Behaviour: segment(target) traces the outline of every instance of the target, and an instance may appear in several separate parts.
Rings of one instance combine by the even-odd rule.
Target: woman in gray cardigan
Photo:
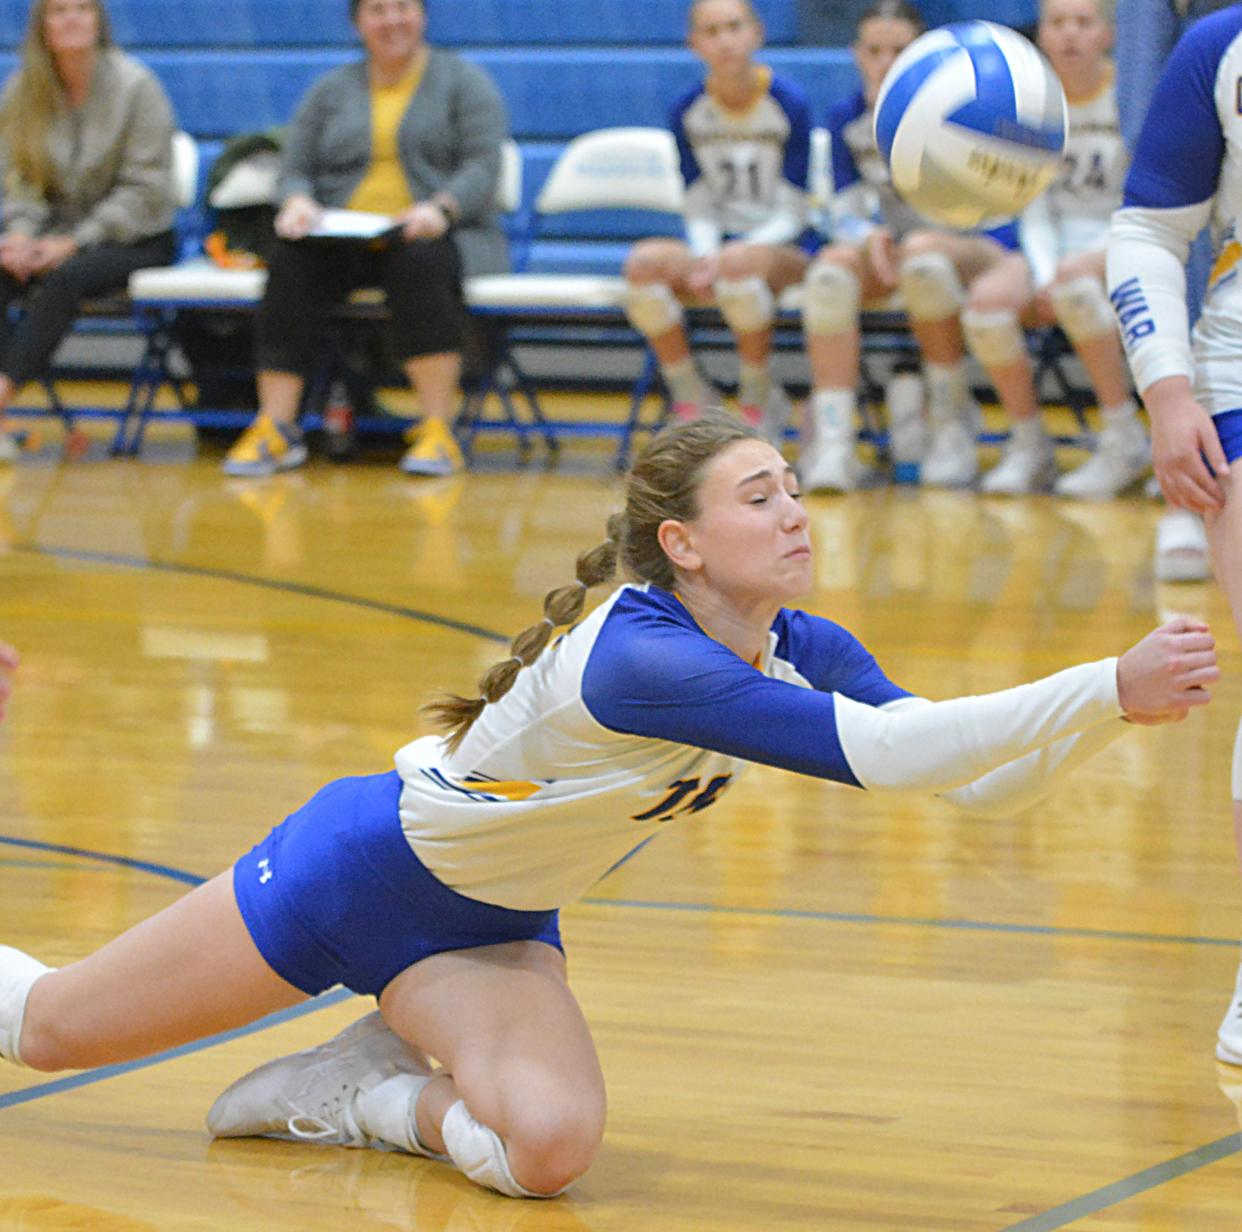
[[[175,208],[171,166],[173,111],[159,82],[147,68],[112,45],[108,17],[99,0],[34,0],[19,67],[6,84],[0,108],[0,134],[6,161],[0,241],[0,464],[17,459],[17,442],[5,429],[5,412],[22,384],[43,372],[85,298],[123,288],[134,269],[168,264],[176,255],[172,226]],[[7,329],[7,307],[19,297],[24,301],[24,317],[11,332]]]
[[[427,47],[425,0],[350,0],[351,15],[367,52],[366,60],[337,69],[314,85],[298,109],[286,149],[276,228],[279,238],[257,327],[259,414],[225,458],[224,470],[231,475],[265,475],[300,465],[308,455],[296,419],[307,371],[316,355],[318,318],[325,306],[359,286],[382,285],[388,300],[392,346],[420,399],[422,417],[400,467],[415,475],[442,475],[461,469],[463,459],[448,427],[457,405],[465,315],[461,289],[464,276],[505,271],[508,253],[493,210],[501,147],[507,133],[505,110],[494,84],[481,70],[452,54]],[[321,224],[325,207],[359,210],[391,217],[394,230],[377,242],[312,237]]]

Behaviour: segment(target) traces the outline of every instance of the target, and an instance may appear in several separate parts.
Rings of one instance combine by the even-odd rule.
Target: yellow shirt
[[[348,208],[384,214],[398,214],[413,204],[413,198],[399,157],[398,132],[401,121],[417,90],[425,68],[427,57],[422,54],[404,77],[392,86],[371,85],[372,131],[371,162],[364,176],[347,203]]]

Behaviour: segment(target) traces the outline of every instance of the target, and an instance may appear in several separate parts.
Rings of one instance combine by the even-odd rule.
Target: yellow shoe
[[[456,473],[464,469],[465,465],[464,457],[450,429],[442,420],[429,416],[407,431],[405,439],[409,442],[409,447],[399,464],[399,469],[406,474],[424,476],[444,476]]]
[[[258,415],[227,454],[222,465],[225,474],[236,476],[267,476],[302,465],[308,456],[301,430],[293,425],[285,427],[278,425],[266,415]]]

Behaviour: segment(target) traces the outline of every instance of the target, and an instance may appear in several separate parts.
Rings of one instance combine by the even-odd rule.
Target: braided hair
[[[659,528],[666,520],[691,521],[699,514],[699,489],[705,468],[720,452],[742,440],[758,439],[758,434],[744,423],[720,411],[710,411],[697,420],[667,428],[655,436],[636,461],[627,478],[624,511],[608,518],[605,542],[578,554],[574,582],[549,591],[544,600],[542,619],[519,633],[510,643],[509,656],[490,667],[479,680],[476,698],[445,694],[423,708],[444,735],[449,752],[454,751],[487,705],[497,702],[510,691],[520,671],[537,661],[557,628],[576,623],[582,616],[588,589],[614,579],[620,565],[631,578],[672,591],[676,583],[673,567],[658,541]]]

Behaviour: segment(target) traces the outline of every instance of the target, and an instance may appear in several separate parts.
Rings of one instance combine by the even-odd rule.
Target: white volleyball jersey
[[[866,105],[864,93],[860,90],[831,109],[828,118],[833,195],[829,207],[829,222],[834,242],[859,243],[875,226],[886,226],[898,240],[913,230],[933,226],[902,199],[893,187],[888,168],[877,146],[874,131],[874,111]],[[976,233],[992,238],[1007,250],[1015,250],[1019,244],[1016,223],[1007,221]]]
[[[1067,144],[1058,176],[1047,192],[1047,200],[1052,217],[1058,224],[1071,226],[1080,222],[1106,225],[1121,201],[1130,158],[1121,134],[1115,87],[1115,73],[1110,63],[1106,80],[1091,98],[1069,101]]]
[[[1020,217],[1021,243],[1032,269],[1035,285],[1042,288],[1053,280],[1058,262],[1069,255],[1106,249],[1111,216],[1121,203],[1130,158],[1121,134],[1113,68],[1110,63],[1106,81],[1092,97],[1069,102],[1067,143],[1059,174],[1047,192],[1033,202]]]
[[[888,168],[878,148],[874,133],[874,109],[867,106],[863,90],[833,106],[827,121],[830,144],[833,195],[831,213],[834,239],[851,241],[864,235],[871,226],[884,224],[899,238],[926,223],[912,207],[906,204],[893,188]]]
[[[1242,407],[1242,286],[1239,281],[1242,241],[1237,227],[1242,209],[1242,5],[1233,5],[1194,24],[1179,41],[1157,86],[1126,181],[1123,206],[1113,217],[1108,254],[1109,288],[1138,390],[1171,375],[1191,377],[1201,402],[1213,414]],[[1191,240],[1210,221],[1216,258],[1203,311],[1195,330],[1193,359],[1189,334],[1184,263]]]
[[[811,118],[808,99],[797,85],[765,68],[760,70],[760,87],[750,107],[736,111],[722,105],[704,82],[677,101],[669,123],[677,142],[686,192],[684,209],[689,243],[698,256],[716,250],[724,239],[737,238],[756,243],[783,244],[796,242],[807,225]]]
[[[396,765],[404,783],[400,816],[405,835],[422,862],[448,886],[475,899],[515,909],[548,909],[575,899],[671,821],[703,811],[716,803],[751,761],[859,786],[838,740],[833,693],[875,708],[910,695],[892,683],[857,639],[835,623],[797,611],[782,610],[772,627],[761,661],[753,667],[704,633],[676,597],[655,587],[624,586],[521,672],[509,694],[484,710],[457,750],[447,754],[439,737],[420,738],[397,752]]]

